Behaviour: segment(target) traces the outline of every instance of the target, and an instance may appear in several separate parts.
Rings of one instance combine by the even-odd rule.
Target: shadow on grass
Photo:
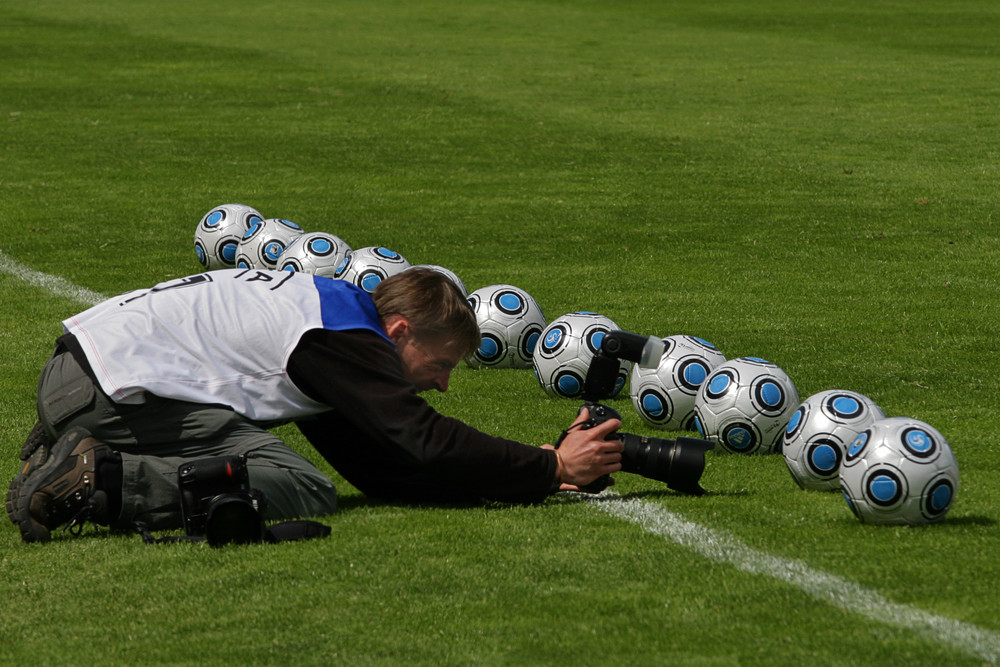
[[[678,497],[708,498],[713,497],[744,497],[752,495],[749,491],[745,490],[733,491],[712,491],[710,490],[699,496],[695,496],[667,489],[658,489],[639,491],[623,494],[619,497],[629,499],[634,498],[638,499],[647,498]]]
[[[634,499],[687,498],[736,497],[743,497],[753,495],[748,491],[744,490],[736,491],[708,491],[700,496],[696,496],[664,488],[662,489],[651,489],[622,493],[613,491],[596,495],[592,494],[573,492],[563,492],[549,497],[548,502],[556,502],[567,503],[587,501],[592,502],[607,502]]]
[[[498,504],[490,501],[472,501],[464,502],[456,501],[452,502],[446,501],[422,500],[407,501],[399,499],[375,498],[363,495],[339,496],[337,513],[366,508],[387,506],[391,507],[430,508],[470,508],[487,506]]]
[[[972,515],[968,516],[950,516],[943,519],[939,525],[952,526],[984,526],[991,527],[996,526],[998,522],[994,519],[986,516],[978,515]]]

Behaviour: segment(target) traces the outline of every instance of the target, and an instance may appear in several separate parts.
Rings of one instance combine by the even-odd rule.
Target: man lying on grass
[[[125,530],[142,521],[150,530],[182,527],[177,467],[183,463],[214,456],[244,456],[251,486],[267,496],[266,520],[326,515],[336,510],[336,489],[326,476],[267,429],[290,420],[343,477],[367,495],[391,500],[465,503],[482,499],[523,503],[537,502],[558,489],[576,489],[620,468],[622,442],[603,438],[621,425],[616,419],[589,430],[571,429],[557,451],[490,436],[434,410],[418,393],[430,389],[446,392],[452,369],[481,343],[475,317],[461,292],[448,278],[432,270],[412,269],[383,281],[372,295],[349,283],[301,273],[232,269],[199,274],[118,296],[63,321],[65,331],[41,373],[37,403],[38,421],[21,451],[21,465],[7,495],[7,512],[26,542],[47,541],[53,528],[88,521]]]

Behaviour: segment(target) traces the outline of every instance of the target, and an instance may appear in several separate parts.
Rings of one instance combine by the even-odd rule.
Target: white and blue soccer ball
[[[457,274],[453,271],[440,265],[424,264],[410,266],[408,270],[418,268],[431,270],[447,277],[457,286],[463,295],[467,298],[469,297],[469,293],[465,284]]]
[[[481,345],[466,361],[472,368],[491,367],[532,368],[533,353],[546,325],[544,313],[534,298],[527,292],[513,285],[499,284],[477,289],[468,296],[469,303],[475,313],[481,336]]]
[[[858,435],[849,446],[840,471],[840,485],[848,505],[862,523],[889,525],[920,525],[940,521],[952,507],[959,488],[959,473],[957,461],[950,446],[941,433],[927,423],[907,417],[894,417],[876,421]]]
[[[643,368],[637,364],[633,366],[630,381],[630,396],[634,407],[644,421],[652,427],[667,430],[694,430],[694,405],[697,392],[711,371],[726,361],[725,356],[711,343],[700,338],[684,335],[676,335],[663,338],[665,349],[656,368]]]
[[[594,355],[599,350],[605,334],[620,329],[611,319],[599,314],[590,312],[577,312],[561,316],[549,323],[542,333],[533,355],[533,365],[537,380],[548,395],[553,397],[576,398],[582,394],[584,381]],[[627,383],[632,363],[622,359],[612,396],[618,395]]]
[[[839,476],[840,468],[848,447],[860,433],[874,422],[886,417],[884,411],[867,396],[849,390],[831,389],[814,394],[805,399],[790,417],[783,436],[782,452],[792,477],[801,488],[806,490],[835,491],[840,488]]]
[[[373,293],[375,289],[382,281],[407,269],[412,265],[399,253],[386,247],[376,246],[368,246],[349,252],[335,271],[335,278],[351,282],[369,293]]]
[[[194,238],[195,250],[198,260],[207,271],[235,267],[239,242],[251,226],[264,220],[264,216],[252,207],[237,202],[216,207],[204,215],[197,226]]]
[[[280,254],[277,269],[282,270],[308,273],[316,275],[333,278],[338,267],[351,250],[350,246],[338,236],[324,232],[309,232],[301,235],[294,239]]]
[[[304,234],[304,230],[296,223],[288,220],[277,218],[271,218],[255,222],[250,226],[241,239],[237,248],[236,263],[237,268],[246,268],[272,270],[277,268],[279,258],[287,246],[298,237]]]
[[[723,451],[744,454],[768,454],[780,451],[783,433],[790,418],[800,402],[794,383],[780,367],[768,361],[755,357],[742,357],[724,362],[714,370],[700,387],[695,400],[695,426],[702,437],[718,444]]]

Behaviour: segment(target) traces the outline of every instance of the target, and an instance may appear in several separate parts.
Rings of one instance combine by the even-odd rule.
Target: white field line
[[[939,644],[948,645],[969,655],[994,664],[1000,660],[1000,634],[955,620],[935,615],[919,609],[893,602],[876,592],[851,581],[814,569],[799,561],[777,557],[750,547],[723,533],[686,520],[656,505],[607,493],[597,497],[585,497],[596,507],[616,517],[632,522],[647,531],[675,542],[713,561],[729,564],[746,572],[770,577],[796,587],[814,598],[874,621],[917,633]]]
[[[108,297],[76,285],[59,277],[37,271],[11,258],[0,249],[0,272],[9,274],[31,285],[45,289],[57,296],[68,298],[91,307],[103,301]]]
[[[970,655],[991,663],[1000,662],[1000,634],[890,601],[876,592],[837,576],[813,569],[798,561],[777,557],[752,548],[725,534],[686,520],[657,505],[633,499],[625,499],[611,492],[596,497],[580,494],[600,510],[638,525],[649,532],[673,541],[713,561],[726,563],[749,573],[768,576],[798,588],[813,597],[849,612],[923,635],[936,642],[949,645]],[[33,285],[46,289],[58,296],[69,298],[87,305],[95,305],[107,299],[103,295],[75,285],[61,278],[36,271],[8,257],[0,250],[0,270]]]

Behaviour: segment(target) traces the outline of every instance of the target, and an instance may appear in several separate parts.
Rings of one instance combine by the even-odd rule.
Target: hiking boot
[[[13,523],[17,524],[15,517],[15,503],[19,489],[29,475],[42,466],[48,458],[52,446],[52,442],[41,423],[37,421],[23,445],[20,456],[21,463],[18,472],[10,484],[6,500],[6,509],[9,517]]]
[[[97,487],[97,467],[101,459],[110,455],[112,451],[81,428],[73,428],[56,441],[46,462],[22,481],[14,502],[13,521],[18,525],[24,542],[44,542],[51,538],[50,530],[65,524],[68,529],[81,528],[85,520],[108,526],[107,495]]]

